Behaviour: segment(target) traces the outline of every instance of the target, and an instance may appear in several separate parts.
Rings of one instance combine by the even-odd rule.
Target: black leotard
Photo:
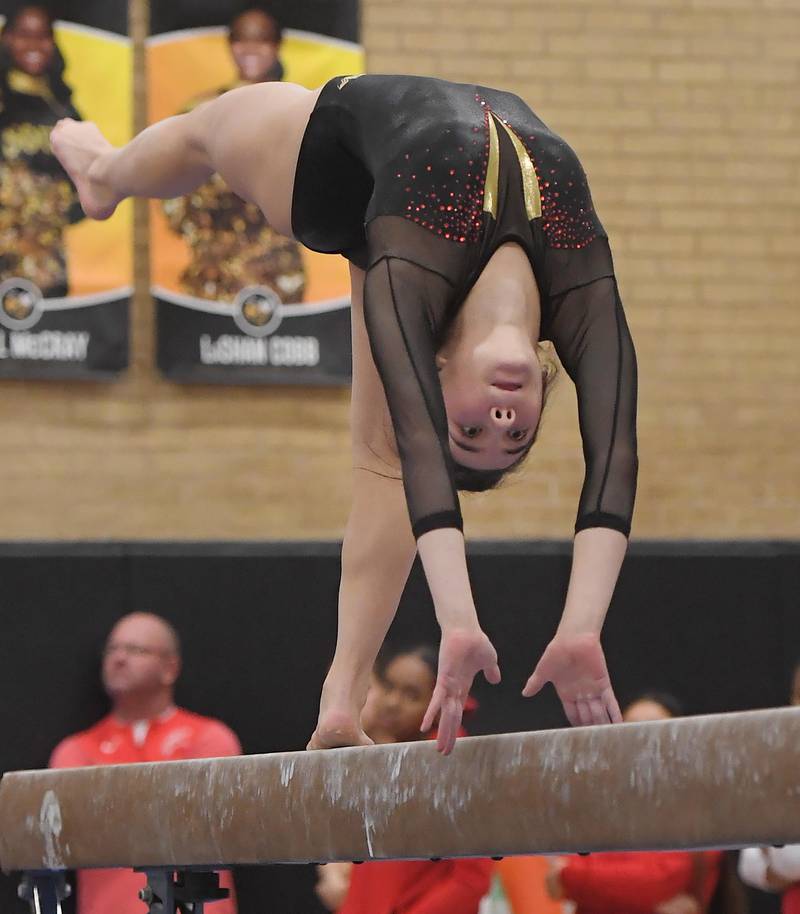
[[[323,87],[300,148],[291,218],[296,238],[315,251],[342,254],[367,271],[364,300],[365,318],[372,351],[384,386],[398,444],[409,511],[415,536],[436,528],[462,526],[449,446],[447,418],[434,358],[459,307],[494,252],[506,241],[518,242],[530,260],[541,297],[541,338],[552,340],[562,364],[576,385],[586,471],[575,530],[605,526],[629,534],[636,484],[636,358],[618,293],[607,237],[593,207],[586,178],[575,153],[515,95],[478,86],[455,84],[425,77],[367,76],[336,78]]]

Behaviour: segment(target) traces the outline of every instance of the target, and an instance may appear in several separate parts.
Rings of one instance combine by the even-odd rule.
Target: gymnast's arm
[[[382,380],[374,361],[363,317],[364,273],[351,266],[353,295],[352,328],[353,350],[353,381],[351,405],[351,424],[354,471],[353,503],[345,537],[344,558],[355,557],[353,562],[345,561],[343,570],[353,569],[346,582],[348,592],[356,586],[355,577],[367,574],[374,577],[374,586],[384,593],[384,603],[395,611],[418,545],[440,623],[463,621],[463,607],[471,610],[477,626],[477,618],[467,576],[463,537],[460,530],[436,529],[423,534],[418,542],[414,541],[403,485],[403,471]]]
[[[394,452],[399,457],[408,512],[440,624],[478,624],[467,576],[460,507],[450,468],[446,414],[435,362],[433,335],[427,316],[431,303],[450,293],[446,279],[407,261],[385,256],[370,267],[364,282],[364,322],[375,376],[380,382],[390,414]]]
[[[482,670],[491,683],[500,681],[494,649],[480,627],[468,577],[460,508],[451,472],[446,413],[436,365],[431,316],[452,291],[448,280],[440,274],[393,256],[383,256],[370,266],[364,281],[364,332],[375,373],[380,380],[399,457],[408,516],[442,631],[438,682],[422,727],[428,730],[439,716],[437,747],[445,754],[452,749],[460,723],[462,710],[475,674]],[[375,434],[362,434],[362,439],[374,442],[370,450],[374,456]]]
[[[553,296],[548,304],[546,335],[553,341],[564,368],[575,383],[586,470],[576,525],[572,567],[565,605],[558,631],[524,690],[525,696],[535,695],[546,681],[553,681],[571,723],[589,724],[621,719],[598,640],[627,548],[637,478],[636,433],[637,374],[635,353],[625,319],[605,239],[598,239],[609,272]]]
[[[575,382],[586,469],[576,525],[572,570],[560,632],[600,634],[626,551],[635,495],[638,466],[636,432],[637,371],[635,352],[614,276],[607,276],[564,294],[554,310],[553,339],[564,366]]]
[[[636,427],[637,370],[635,353],[614,276],[607,276],[564,294],[555,305],[551,331],[560,359],[576,385],[580,424],[586,467],[577,520],[572,571],[560,631],[600,633],[626,550],[635,494],[638,463],[637,458]]]

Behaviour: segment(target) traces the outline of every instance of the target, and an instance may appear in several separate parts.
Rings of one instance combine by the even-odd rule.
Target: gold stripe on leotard
[[[489,150],[484,190],[483,211],[491,214],[493,218],[497,219],[499,171],[499,141],[494,117],[490,114],[488,118],[489,140]]]
[[[542,216],[542,207],[541,194],[538,179],[534,165],[527,150],[516,134],[511,130],[507,124],[501,121],[514,146],[519,162],[522,178],[525,203],[529,221]]]

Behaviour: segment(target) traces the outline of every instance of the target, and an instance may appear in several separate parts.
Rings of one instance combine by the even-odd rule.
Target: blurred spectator
[[[60,768],[240,755],[241,747],[235,734],[221,722],[175,707],[174,688],[181,666],[179,638],[173,626],[154,614],[138,612],[124,617],[113,628],[104,647],[102,663],[102,682],[112,704],[111,713],[86,731],[67,737],[55,749],[50,760],[50,767]],[[126,869],[79,871],[78,876],[77,914],[141,914],[143,906],[137,895],[145,883],[145,876]],[[235,902],[233,898],[213,903],[212,914],[236,914]],[[221,873],[221,885],[234,891],[230,873]]]
[[[715,911],[733,914],[742,910],[722,898],[730,894],[727,879],[736,877],[734,873],[728,873],[725,886],[721,886],[720,873],[723,856],[720,852],[678,852],[596,853],[586,857],[564,857],[554,859],[547,880],[547,887],[552,899],[573,901],[576,906],[576,914],[697,914]],[[662,693],[648,692],[631,702],[622,714],[626,723],[668,719],[681,714],[680,704],[673,697]]]
[[[369,862],[353,868],[350,864],[331,864],[319,868],[318,896],[328,909],[343,914],[476,914],[481,900],[489,889],[493,865],[490,860],[442,860],[438,861],[411,861]],[[437,651],[431,646],[420,646],[407,650],[401,650],[379,661],[362,720],[365,730],[375,742],[394,743],[413,741],[432,736],[420,734],[420,727],[434,688],[437,669]]]
[[[741,852],[739,860],[739,873],[743,881],[752,887],[763,891],[781,894],[781,914],[800,914],[800,845],[789,845],[782,847],[747,848]]]
[[[283,36],[281,27],[274,15],[259,7],[252,7],[236,15],[229,25],[229,43],[231,54],[238,72],[239,81],[235,85],[270,81],[278,81],[283,79],[284,71],[279,55]]]
[[[678,699],[668,693],[659,691],[648,691],[640,695],[628,704],[623,715],[624,721],[628,723],[662,720],[683,716],[684,711]]]
[[[65,62],[55,42],[52,13],[43,4],[21,4],[7,18],[0,32],[0,281],[15,278],[24,278],[35,284],[44,296],[57,297],[68,294],[67,263],[63,235],[65,228],[84,217],[75,190],[50,148],[49,132],[58,120],[65,117],[81,119],[71,100],[71,90],[64,80]],[[20,319],[26,317],[26,302],[13,296],[5,305],[11,318]]]
[[[191,261],[181,275],[181,290],[195,297],[232,302],[245,287],[258,286],[271,289],[283,303],[298,303],[303,300],[306,278],[299,244],[271,229],[257,205],[245,202],[233,193],[219,175],[215,174],[191,194],[163,202],[163,207],[170,227],[184,238],[191,252]],[[279,81],[283,78],[283,67],[279,56],[283,30],[274,15],[259,7],[251,7],[232,18],[229,29],[229,48],[238,75],[234,81],[196,98],[184,110],[189,110],[236,87],[262,82]],[[268,147],[270,138],[264,137]]]
[[[368,694],[361,715],[361,724],[364,730],[376,744],[391,743],[395,741],[392,732],[383,728],[378,725],[377,719],[381,711],[385,695],[384,685],[379,675],[380,659],[372,671]]]
[[[781,894],[781,914],[800,914],[800,845],[788,845],[784,847],[749,848],[742,851],[739,860],[739,873],[743,881],[754,888],[764,891]],[[793,670],[790,688],[790,705],[800,707],[800,662]]]
[[[798,663],[793,670],[791,683],[790,706],[800,706],[800,663]]]

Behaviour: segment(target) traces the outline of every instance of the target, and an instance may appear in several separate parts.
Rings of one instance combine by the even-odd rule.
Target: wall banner
[[[151,290],[157,306],[158,366],[172,381],[238,384],[341,384],[350,381],[351,363],[348,266],[344,259],[314,253],[271,229],[258,209],[236,197],[217,174],[190,195],[151,204]],[[353,0],[327,0],[323,6],[276,4],[269,9],[239,5],[232,11],[230,2],[204,3],[198,11],[187,4],[154,0],[151,9],[151,35],[147,44],[148,101],[150,122],[181,112],[242,84],[283,79],[313,88],[337,75],[363,72],[363,53],[354,40],[355,17]]]
[[[115,146],[130,139],[132,124],[132,52],[128,36],[126,0],[85,0],[81,3],[15,4],[0,0],[2,27],[0,34],[0,378],[91,379],[116,375],[128,366],[128,317],[132,283],[132,205],[126,201],[108,222],[100,223],[85,218],[73,186],[50,150],[49,131],[61,117],[94,120]]]

